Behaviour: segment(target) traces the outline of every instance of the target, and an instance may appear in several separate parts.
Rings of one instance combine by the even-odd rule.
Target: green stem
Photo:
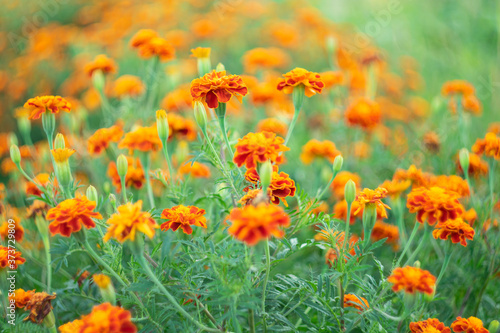
[[[341,320],[340,319],[341,328],[340,326],[341,332],[344,332],[345,330],[344,310],[344,296],[343,277],[341,277],[339,281],[339,291],[340,296],[339,299],[340,305],[339,303],[341,310],[340,314]]]
[[[326,192],[328,188],[329,188],[336,176],[338,172],[334,171],[334,172],[328,183],[328,184],[323,190],[317,198],[318,200],[322,200],[321,199]]]
[[[401,242],[402,242],[402,246],[405,247],[407,242],[407,238],[406,229],[404,225],[404,210],[402,205],[400,196],[399,196],[393,200],[393,203],[395,207],[395,211],[397,214],[397,223],[400,234]]]
[[[174,173],[172,163],[169,154],[168,149],[168,145],[166,140],[163,145],[163,151],[165,158],[167,162],[171,183],[172,185],[174,178]]]
[[[493,158],[491,158],[489,164],[489,186],[490,206],[491,204],[490,213],[490,219],[493,219],[494,205],[495,204],[494,199],[494,177],[496,162]]]
[[[426,244],[430,233],[428,229],[429,229],[429,227],[427,223],[424,226],[424,234],[419,244],[416,249],[412,253],[409,257],[405,263],[405,266],[411,263],[416,257],[416,256],[424,246]]]
[[[441,270],[435,284],[435,288],[437,288],[438,285],[444,274],[444,273],[446,270],[450,261],[452,255],[452,251],[450,251],[450,246],[454,246],[450,244],[446,244],[445,249],[445,257],[442,265]]]
[[[269,278],[270,270],[270,256],[269,241],[270,240],[266,239],[265,244],[266,264],[266,270],[263,288],[262,299],[262,313],[265,313],[266,290]]]
[[[403,251],[398,259],[397,263],[396,263],[395,267],[399,267],[400,264],[402,259],[405,255],[409,248],[417,232],[419,226],[419,222],[415,221],[415,224],[413,230],[407,243],[403,250]]]
[[[286,146],[290,138],[294,128],[297,120],[300,113],[300,109],[295,109],[294,115],[291,123],[290,124],[284,143],[285,147]]]
[[[219,126],[223,135],[224,140],[227,148],[231,156],[231,159],[235,158],[234,157],[234,153],[230,144],[228,138],[226,130],[225,120],[225,116],[223,117],[218,117]]]
[[[349,236],[350,220],[351,216],[352,202],[347,202],[347,212],[345,230],[345,234],[343,248],[344,256],[345,256],[347,245],[348,243],[349,245]]]
[[[123,201],[125,205],[128,201],[126,187],[126,177],[122,177],[124,178],[121,178],[121,185],[123,200]]]
[[[255,333],[255,326],[254,313],[253,309],[249,309],[248,312],[249,329],[250,333]]]
[[[154,197],[151,184],[150,173],[150,158],[149,153],[145,152],[144,152],[142,158],[143,156],[143,161],[145,172],[145,176],[147,192],[151,208],[155,208],[155,204]]]
[[[50,244],[48,237],[43,237],[48,239],[43,240],[45,250],[46,260],[46,264],[45,262],[47,273],[47,293],[49,293],[50,295],[51,289],[52,274],[51,263]]]

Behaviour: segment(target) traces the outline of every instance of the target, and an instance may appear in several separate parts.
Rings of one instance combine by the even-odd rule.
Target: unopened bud
[[[222,63],[218,63],[216,67],[216,71],[218,72],[225,71],[225,67]]]
[[[117,159],[117,171],[120,178],[122,179],[127,176],[126,175],[128,171],[128,161],[126,157],[122,154],[120,154]]]
[[[116,210],[116,197],[115,195],[111,193],[110,195],[109,193],[109,201],[111,205],[113,208],[114,209]]]
[[[467,175],[469,168],[470,161],[469,158],[469,153],[467,149],[466,148],[462,148],[459,153],[459,159],[460,165],[463,171],[464,175]]]
[[[421,262],[417,260],[417,261],[414,262],[413,267],[420,268],[421,266]]]
[[[198,125],[202,130],[204,133],[206,130],[207,119],[205,106],[200,102],[196,101],[194,105],[194,113],[195,119]]]
[[[333,169],[334,173],[338,173],[342,168],[343,164],[343,157],[340,155],[338,155],[334,160],[333,165]]]
[[[13,163],[17,165],[20,164],[21,160],[21,156],[20,151],[17,145],[11,145],[10,150],[10,156]]]
[[[97,191],[95,187],[91,185],[89,185],[86,191],[86,197],[91,201],[93,201],[97,203],[98,199],[98,196]]]
[[[327,51],[329,56],[333,56],[334,53],[337,45],[335,38],[331,35],[326,37],[326,41],[325,42]]]
[[[273,168],[271,162],[268,160],[261,165],[259,172],[259,176],[262,187],[264,191],[265,194],[272,180]]]
[[[17,122],[19,130],[24,136],[25,137],[29,136],[31,131],[31,123],[29,119],[25,117],[21,117],[19,118],[18,118]]]
[[[101,71],[103,70],[95,70],[92,74],[92,82],[95,89],[102,93],[103,93],[105,84],[105,77],[103,72]]]
[[[54,141],[54,149],[64,149],[66,146],[64,136],[60,133],[58,133]]]
[[[346,202],[350,204],[351,203],[356,199],[356,186],[354,182],[351,179],[347,181],[347,182],[344,189],[344,194]]]
[[[156,111],[156,119],[158,135],[163,144],[168,140],[169,134],[169,127],[167,115],[166,111],[161,109],[161,110]]]
[[[500,326],[500,325],[499,321],[495,320],[493,320],[490,324],[488,328],[489,333],[496,333],[498,330]]]
[[[93,276],[93,280],[94,282],[97,286],[98,287],[102,297],[105,302],[108,302],[114,305],[116,304],[116,294],[111,280],[107,275],[101,274],[94,274]]]
[[[11,145],[19,145],[19,143],[16,135],[14,134],[16,133],[11,132],[10,134],[9,132],[8,139],[8,143]]]

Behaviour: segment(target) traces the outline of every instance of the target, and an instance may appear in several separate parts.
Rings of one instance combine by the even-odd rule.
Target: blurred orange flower
[[[486,134],[484,139],[478,139],[472,148],[473,152],[479,155],[484,155],[488,157],[491,157],[495,159],[500,159],[500,138],[495,134],[490,132]]]
[[[290,60],[288,55],[285,52],[278,48],[257,48],[249,50],[245,53],[243,57],[243,61],[245,72],[252,74],[261,69],[271,69],[284,66],[288,64]]]
[[[336,156],[340,155],[340,151],[337,150],[335,144],[328,140],[321,141],[314,139],[310,139],[302,148],[302,152],[300,156],[301,161],[305,164],[311,164],[315,158],[323,158],[327,159],[332,164]]]
[[[411,333],[426,333],[430,332],[439,333],[451,333],[451,332],[450,328],[446,327],[445,324],[436,319],[429,318],[429,319],[423,321],[415,322],[411,322],[409,326]]]
[[[93,219],[101,219],[103,218],[100,213],[94,211],[97,202],[88,200],[85,196],[72,199],[64,200],[55,207],[49,210],[46,216],[48,221],[52,221],[49,225],[49,229],[52,235],[54,235],[58,233],[65,237],[70,237],[72,233],[80,231],[83,225],[88,229],[96,227],[96,225]]]
[[[345,117],[346,121],[349,126],[358,126],[365,130],[371,130],[380,124],[382,116],[380,109],[379,104],[365,97],[358,97],[351,102],[347,108],[345,112]]]
[[[169,128],[169,139],[175,138],[178,139],[182,139],[192,141],[196,139],[196,130],[197,126],[193,120],[185,118],[177,114],[173,113],[168,113],[167,117]]]
[[[489,331],[485,328],[483,326],[483,322],[479,319],[475,317],[472,316],[468,318],[457,317],[455,321],[451,324],[451,328],[453,329],[453,332],[460,333],[458,332],[471,333],[488,333]]]
[[[35,293],[35,289],[26,291],[20,288],[15,290],[13,294],[9,293],[9,300],[15,302],[15,306],[18,308],[24,308]]]
[[[128,311],[118,306],[114,306],[109,303],[104,303],[93,307],[91,313],[82,317],[81,327],[78,332],[83,333],[106,332],[136,333],[137,329],[135,325],[131,320],[131,313]]]
[[[99,54],[101,55],[97,55],[93,61],[89,63],[85,66],[85,72],[86,72],[88,76],[93,76],[92,75],[96,70],[100,70],[104,74],[112,74],[116,72],[117,70],[117,66],[114,60],[109,58],[105,55],[103,54]]]
[[[410,213],[417,213],[417,221],[421,223],[427,222],[431,225],[433,225],[437,222],[444,222],[450,219],[455,219],[461,216],[465,211],[463,207],[458,200],[459,195],[455,192],[448,191],[439,187],[435,187],[427,188],[421,187],[412,190],[408,195],[407,203]]]
[[[161,141],[158,135],[156,126],[152,126],[150,127],[139,127],[133,131],[126,134],[124,138],[119,142],[118,148],[128,148],[131,154],[133,150],[139,150],[144,152],[151,151],[155,151],[159,150],[162,145]]]
[[[199,101],[205,103],[210,108],[217,108],[220,103],[226,103],[234,96],[241,102],[243,97],[249,92],[241,77],[237,75],[226,75],[226,71],[218,72],[214,70],[211,72],[206,74],[202,77],[194,80],[191,83],[190,91],[194,101]]]
[[[140,232],[144,234],[151,239],[155,233],[155,229],[159,228],[154,219],[152,218],[150,213],[142,211],[142,200],[139,200],[135,203],[127,203],[118,207],[118,212],[114,214],[108,219],[107,224],[109,225],[108,230],[104,237],[105,242],[112,238],[116,239],[118,242],[123,243],[128,240],[135,242],[136,234]]]
[[[180,205],[170,208],[164,209],[161,215],[162,219],[168,220],[161,225],[161,230],[166,231],[170,229],[174,231],[177,231],[179,227],[183,230],[183,232],[189,235],[192,234],[193,231],[191,226],[196,226],[204,228],[207,228],[206,219],[203,215],[205,214],[205,210],[199,208],[195,206],[188,206]]]
[[[256,133],[249,133],[239,140],[235,147],[236,150],[233,159],[234,163],[240,167],[244,165],[248,168],[257,168],[257,162],[263,163],[269,160],[273,163],[279,164],[283,162],[282,152],[290,150],[291,149],[283,145],[284,139],[271,132],[260,132]]]
[[[469,156],[469,164],[468,173],[474,177],[477,177],[487,175],[489,167],[488,168],[488,163],[480,158],[480,156],[474,153],[470,153]],[[460,173],[464,173],[461,166],[458,155],[457,156],[456,161],[457,169],[458,169]]]
[[[429,271],[421,269],[416,267],[407,266],[403,268],[396,268],[388,278],[388,281],[393,284],[392,290],[396,292],[403,290],[407,293],[413,294],[416,292],[421,292],[431,295],[434,291],[436,279]]]
[[[394,180],[387,180],[382,183],[379,187],[384,188],[387,190],[387,195],[390,197],[394,198],[398,197],[411,186],[411,181],[409,180],[398,180],[392,179]]]
[[[208,178],[212,175],[211,174],[209,167],[201,163],[188,161],[189,162],[184,163],[179,169],[179,174],[183,176],[188,174],[192,177],[197,178]]]
[[[31,112],[29,119],[39,119],[44,112],[50,112],[56,114],[62,111],[70,112],[71,108],[71,104],[65,99],[59,96],[39,96],[30,99],[24,104],[24,108]]]
[[[275,118],[265,118],[267,119],[260,120],[258,124],[257,125],[257,132],[265,132],[263,131],[272,132],[278,134],[282,136],[285,136],[287,132],[287,125],[283,122]]]
[[[365,310],[370,307],[369,306],[368,302],[365,298],[352,294],[348,294],[344,295],[344,306],[345,308],[349,307],[353,307],[361,312]]]
[[[113,85],[113,93],[115,97],[121,98],[126,96],[135,97],[140,96],[144,92],[145,88],[144,84],[139,77],[132,75],[123,75],[116,79]]]
[[[0,246],[0,269],[8,268],[8,270],[16,270],[18,266],[25,263],[26,259],[22,258],[22,253],[1,245]]]
[[[125,177],[125,186],[128,187],[134,186],[136,189],[140,189],[142,187],[145,180],[145,174],[141,164],[140,159],[127,156],[128,166],[127,173]],[[116,164],[114,161],[109,164],[108,169],[108,175],[111,179],[112,183],[115,187],[115,189],[119,194],[121,191],[121,179],[118,173]]]
[[[124,132],[120,126],[116,125],[110,126],[112,127],[98,129],[93,135],[88,138],[88,152],[92,155],[98,155],[107,149],[111,142],[118,142],[122,137]]]
[[[316,94],[320,94],[325,85],[322,80],[320,75],[318,73],[310,72],[305,69],[301,68],[296,68],[291,71],[285,74],[283,74],[283,78],[278,82],[277,89],[287,94],[292,94],[294,87],[295,87],[301,84],[305,86],[305,94],[308,98]]]
[[[377,241],[382,239],[387,238],[384,243],[391,244],[394,250],[397,250],[399,246],[398,242],[399,240],[399,231],[398,227],[384,222],[379,220],[375,224],[372,231],[371,238],[372,240]]]
[[[450,236],[452,243],[459,243],[464,246],[468,246],[467,245],[466,239],[473,240],[475,232],[473,228],[461,218],[454,219],[450,219],[443,222],[439,222],[436,226],[433,232],[433,238],[438,239],[447,240]]]
[[[350,171],[340,171],[336,176],[333,181],[331,187],[333,193],[338,200],[342,200],[344,197],[344,191],[346,183],[350,180],[352,180],[355,184],[357,189],[358,188],[359,188],[361,183],[361,179],[358,174],[349,172]]]

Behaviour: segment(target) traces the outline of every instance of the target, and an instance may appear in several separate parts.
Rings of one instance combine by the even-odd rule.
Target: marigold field
[[[150,332],[237,332],[494,333],[499,331],[500,309],[500,5],[497,1],[323,0],[148,0],[4,0],[0,16],[0,332],[121,333]]]

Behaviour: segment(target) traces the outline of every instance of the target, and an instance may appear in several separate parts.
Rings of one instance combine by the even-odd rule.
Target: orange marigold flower
[[[271,69],[284,66],[288,64],[290,60],[288,55],[280,49],[276,48],[256,48],[246,52],[243,57],[243,61],[245,72],[253,74],[259,69]]]
[[[409,194],[407,200],[407,206],[409,209],[410,213],[417,213],[417,221],[423,224],[426,220],[430,225],[434,225],[437,222],[444,222],[450,219],[455,219],[461,216],[465,211],[463,207],[458,200],[459,195],[455,192],[448,191],[439,187],[435,187],[427,188],[421,187],[412,190]]]
[[[451,324],[451,328],[453,329],[453,332],[460,333],[458,332],[471,333],[488,333],[489,331],[483,326],[483,322],[479,319],[475,317],[472,316],[468,318],[457,317],[455,321]]]
[[[361,183],[361,179],[358,174],[349,172],[350,171],[340,171],[336,176],[333,181],[331,185],[331,190],[332,188],[333,193],[338,200],[342,200],[344,197],[344,191],[346,183],[350,180],[352,180],[355,184],[357,189],[358,188],[359,188]]]
[[[377,241],[382,239],[387,238],[384,243],[391,244],[394,250],[397,250],[399,246],[398,244],[399,238],[399,231],[398,227],[384,222],[379,220],[375,224],[372,231],[371,238],[372,240]]]
[[[295,87],[301,84],[305,86],[305,96],[310,97],[317,93],[320,94],[325,85],[322,80],[320,75],[318,73],[310,72],[302,68],[296,68],[282,76],[285,77],[278,82],[277,89],[287,94],[292,94],[294,87]]]
[[[472,148],[473,152],[479,155],[483,155],[497,159],[500,159],[500,137],[493,133],[490,132],[486,134],[484,139],[478,139]]]
[[[467,222],[472,227],[477,219],[477,213],[474,208],[472,208],[462,214],[462,219]]]
[[[193,99],[190,92],[188,85],[183,85],[169,92],[163,99],[161,103],[161,108],[167,110],[172,111],[176,111],[187,110],[191,109],[193,104]]]
[[[403,290],[407,293],[413,294],[416,292],[420,292],[428,294],[432,294],[434,290],[436,279],[429,271],[421,269],[416,267],[407,266],[403,268],[396,268],[388,278],[388,281],[393,284],[392,290],[396,292]]]
[[[94,274],[92,277],[95,284],[101,289],[106,289],[112,283],[110,277],[104,274]]]
[[[110,58],[103,54],[99,54],[101,55],[97,55],[93,61],[89,63],[85,66],[85,71],[90,77],[97,70],[101,70],[103,74],[108,74],[108,73],[112,74],[116,72],[117,70],[117,66],[114,60]]]
[[[253,205],[255,206],[262,202],[269,203],[269,198],[268,196],[264,196],[263,193],[262,189],[258,188],[254,189],[248,189],[247,194],[242,197],[238,202],[239,203],[244,206],[249,205]]]
[[[135,325],[131,320],[131,313],[128,311],[118,306],[114,306],[109,303],[105,303],[95,306],[94,306],[90,314],[86,315],[81,318],[82,321],[79,333],[109,332],[110,333],[136,333],[137,329]]]
[[[321,141],[314,139],[312,139],[305,144],[302,148],[302,152],[300,156],[301,161],[305,164],[311,164],[315,158],[323,158],[327,159],[332,164],[336,156],[340,155],[340,152],[336,148],[334,143],[328,140]]]
[[[244,165],[248,168],[256,168],[258,162],[263,163],[269,160],[273,163],[280,164],[283,162],[282,152],[290,150],[291,149],[283,145],[284,139],[271,132],[260,132],[256,133],[249,133],[239,140],[235,147],[236,150],[232,161],[240,167]]]
[[[45,202],[40,200],[35,200],[32,204],[28,209],[27,213],[27,217],[32,218],[33,218],[37,216],[41,216],[45,217],[46,216],[46,212],[50,209],[49,205]]]
[[[167,118],[169,126],[169,140],[173,138],[182,139],[189,140],[187,141],[192,141],[196,139],[196,130],[197,126],[196,126],[195,122],[190,119],[187,119],[177,114],[172,113],[168,113]]]
[[[258,124],[257,125],[257,132],[265,132],[263,131],[272,132],[282,136],[285,136],[288,130],[286,123],[282,122],[282,121],[275,118],[265,118],[267,119],[260,120]]]
[[[96,225],[93,219],[101,219],[103,218],[100,213],[94,211],[97,202],[88,200],[85,196],[75,198],[63,201],[53,208],[49,210],[46,217],[48,221],[52,221],[49,225],[49,229],[52,235],[54,235],[58,233],[66,237],[70,237],[72,233],[80,231],[83,225],[88,229],[96,227]]]
[[[228,217],[228,220],[232,223],[227,232],[240,240],[251,246],[256,244],[263,239],[267,239],[273,235],[274,236],[280,238],[282,237],[284,233],[279,227],[287,227],[290,223],[290,219],[286,213],[278,206],[261,203],[256,206],[250,205],[245,206],[242,208],[233,208]]]
[[[393,177],[394,181],[400,181],[411,180],[412,184],[416,187],[427,186],[429,183],[432,175],[429,173],[425,173],[420,169],[418,169],[415,165],[411,165],[407,170],[401,169],[397,169]]]
[[[329,248],[325,256],[326,264],[331,268],[335,265],[337,258],[340,253],[340,249],[343,248],[345,240],[345,236],[344,232],[335,231],[332,235],[328,235],[324,232],[318,233],[315,237],[316,240],[322,240],[328,242],[330,246],[331,241],[336,241],[335,248]],[[355,248],[359,238],[357,235],[354,234],[349,237],[349,242],[346,246],[346,252],[344,260],[347,262],[350,256],[355,256],[356,252]]]
[[[128,187],[134,186],[137,189],[141,189],[143,185],[145,180],[145,174],[141,164],[140,159],[131,157],[127,157],[128,165],[127,173],[125,177],[125,186]],[[118,173],[116,164],[114,161],[109,164],[108,169],[108,175],[111,179],[112,183],[115,187],[116,190],[119,194],[121,191],[121,179]]]
[[[155,31],[151,29],[141,29],[133,36],[130,42],[130,45],[135,48],[139,47],[150,41],[153,38],[158,37],[158,33]]]
[[[60,333],[74,333],[78,332],[79,333],[81,328],[83,324],[83,321],[80,319],[76,319],[75,321],[69,322],[58,327]]]
[[[338,71],[328,71],[320,74],[321,78],[324,83],[325,87],[324,86],[325,89],[334,87],[340,85],[344,84],[344,75],[342,72]]]
[[[217,108],[220,103],[227,103],[234,96],[241,102],[243,96],[247,95],[248,89],[240,76],[236,75],[227,75],[225,71],[218,72],[214,70],[212,72],[205,74],[203,77],[192,80],[190,88],[191,95],[194,101],[199,101],[205,103],[210,108]]]
[[[183,176],[188,174],[193,177],[196,178],[208,178],[212,175],[211,174],[209,167],[201,163],[197,162],[190,162],[188,161],[179,168],[179,174]]]
[[[428,320],[416,322],[411,322],[409,326],[411,333],[451,333],[451,332],[450,328],[446,327],[445,324],[436,319],[429,318]]]
[[[473,240],[475,232],[473,228],[461,218],[454,219],[450,219],[443,222],[438,223],[435,230],[433,232],[433,237],[436,239],[440,239],[447,240],[450,236],[452,243],[459,243],[464,246],[468,246],[467,245],[466,239]]]
[[[430,131],[426,133],[425,134],[423,138],[423,143],[426,148],[432,153],[438,153],[440,149],[441,144],[439,136],[434,131]]]
[[[9,301],[14,302],[16,307],[19,308],[24,308],[35,293],[35,289],[24,291],[26,290],[20,288],[15,290],[13,294],[9,294]]]
[[[429,187],[437,186],[449,191],[457,193],[461,197],[467,197],[470,193],[469,186],[466,180],[458,176],[454,175],[448,176],[444,175],[437,176],[431,177],[428,186]]]
[[[480,176],[487,175],[489,167],[487,162],[481,159],[480,156],[474,153],[470,153],[469,156],[469,164],[468,173],[474,177],[478,177]],[[457,154],[456,161],[457,169],[458,169],[460,173],[464,173],[461,166],[459,159],[459,157]]]
[[[273,171],[270,185],[269,185],[267,194],[269,195],[271,202],[275,204],[280,204],[280,198],[284,205],[288,207],[288,205],[285,198],[289,196],[294,197],[296,190],[294,179],[293,181],[286,172],[279,172],[277,165],[273,166]],[[255,184],[260,183],[260,178],[255,168],[247,170],[245,174],[245,179]]]
[[[113,85],[113,95],[119,98],[127,96],[136,97],[140,95],[144,92],[145,88],[144,84],[139,77],[132,75],[123,75],[116,79]]]
[[[141,45],[139,48],[139,53],[142,58],[148,59],[156,55],[162,62],[169,61],[175,58],[175,50],[173,46],[165,39],[160,37],[154,37],[149,40]]]
[[[368,302],[365,298],[352,294],[345,294],[344,297],[344,306],[345,308],[349,307],[353,307],[361,312],[365,310],[370,307],[369,306]]]
[[[38,185],[45,188],[50,185],[50,175],[47,173],[40,173],[33,179],[39,184],[35,185],[35,184],[29,181],[26,185],[26,194],[29,195],[37,196],[41,197],[42,193],[42,192],[37,185]],[[55,177],[54,181],[54,185],[53,183],[54,191],[57,184],[57,180]]]
[[[88,152],[93,155],[97,155],[101,153],[106,150],[111,142],[118,142],[122,137],[124,132],[121,127],[117,125],[114,125],[108,128],[103,128],[96,131],[93,135],[89,137],[88,142]]]
[[[356,215],[363,209],[367,206],[374,206],[380,209],[383,218],[387,218],[386,208],[389,209],[391,208],[380,200],[387,196],[388,191],[384,188],[380,188],[380,187],[373,190],[366,188],[361,191],[356,197],[356,200],[359,205],[359,207],[354,211],[354,215]]]
[[[50,112],[55,114],[61,112],[61,111],[70,112],[71,108],[71,104],[65,99],[60,96],[39,96],[30,99],[24,104],[24,108],[31,112],[29,119],[39,119],[44,112]]]
[[[166,231],[172,229],[175,233],[180,226],[183,232],[190,235],[193,231],[191,227],[192,225],[204,228],[207,228],[206,219],[203,215],[206,213],[204,209],[201,209],[195,206],[187,206],[179,205],[172,208],[164,209],[161,215],[162,218],[168,220],[161,225],[161,230]]]
[[[56,298],[55,292],[52,296],[44,292],[38,292],[33,294],[27,303],[25,309],[30,311],[29,315],[23,320],[29,320],[35,323],[40,324],[44,319],[52,310],[51,301]]]
[[[18,251],[16,251],[0,245],[0,269],[8,268],[8,270],[16,270],[18,266],[25,263],[26,259],[22,258],[22,253]]]
[[[120,148],[128,148],[131,154],[133,150],[139,150],[144,152],[151,151],[155,151],[159,150],[162,145],[161,141],[158,135],[156,126],[149,127],[139,127],[133,131],[126,134],[124,138],[120,142],[118,146]]]
[[[52,149],[51,152],[53,156],[56,163],[65,163],[67,160],[68,162],[69,157],[75,153],[75,151],[74,149],[66,148],[58,148],[56,149]]]
[[[0,238],[5,240],[10,239],[8,235],[13,235],[14,238],[16,242],[21,242],[24,237],[24,228],[21,226],[20,221],[18,218],[14,217],[13,220],[15,221],[14,228],[12,228],[12,224],[8,221],[3,222],[3,223],[0,227]]]
[[[380,124],[382,117],[379,104],[365,97],[358,97],[351,102],[347,108],[345,112],[345,117],[346,121],[349,126],[358,126],[365,130],[373,130],[376,126]]]
[[[210,58],[211,48],[198,47],[194,49],[191,49],[191,57],[200,58]]]
[[[159,228],[155,221],[148,212],[142,212],[142,200],[138,200],[135,204],[127,203],[118,207],[118,212],[112,215],[107,222],[110,225],[107,232],[104,237],[104,241],[107,242],[111,238],[115,238],[118,242],[123,243],[128,240],[134,241],[137,233],[141,232],[151,239],[155,233],[155,229]]]
[[[384,188],[387,190],[387,195],[390,197],[394,198],[398,197],[412,185],[411,180],[398,180],[392,179],[394,180],[387,180],[382,183],[379,187]]]
[[[471,95],[475,93],[475,90],[473,85],[468,82],[464,80],[454,80],[443,83],[441,92],[443,96],[447,96],[459,94],[464,95]]]

